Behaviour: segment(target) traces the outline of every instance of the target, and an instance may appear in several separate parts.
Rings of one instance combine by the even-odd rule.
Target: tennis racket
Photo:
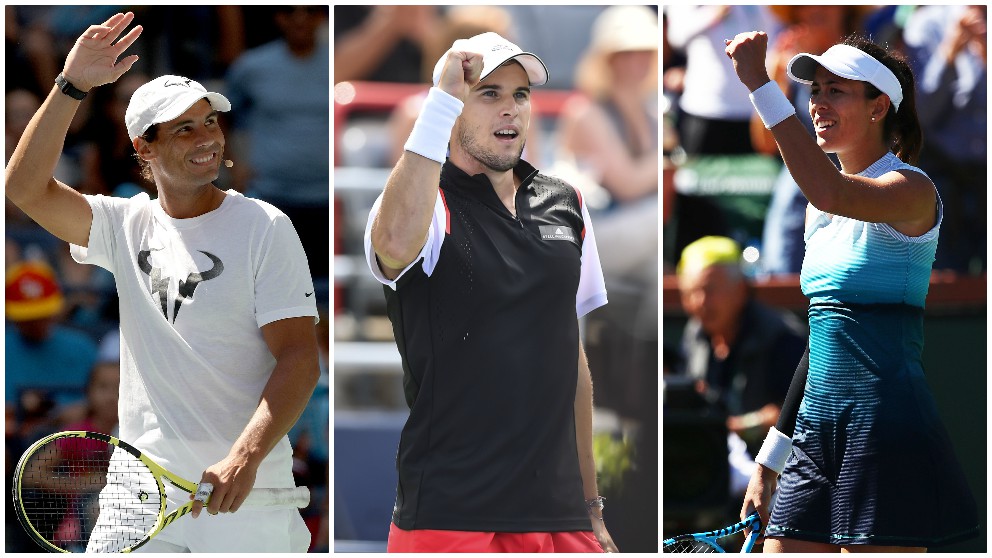
[[[681,535],[664,540],[662,551],[669,553],[725,553],[724,548],[718,543],[718,539],[724,538],[750,528],[750,533],[741,549],[740,553],[750,553],[761,531],[761,522],[757,513],[753,513],[745,519],[728,527],[713,531]]]
[[[57,552],[130,552],[140,547],[174,521],[192,510],[192,500],[167,513],[165,481],[188,493],[196,492],[197,484],[169,472],[133,446],[110,435],[84,431],[64,431],[42,438],[27,449],[17,464],[13,481],[13,498],[18,519],[29,535],[46,550]],[[309,502],[309,490],[305,487],[276,489],[254,489],[242,505],[257,507],[305,507]]]

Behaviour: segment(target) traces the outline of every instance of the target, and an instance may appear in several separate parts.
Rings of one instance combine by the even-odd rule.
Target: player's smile
[[[813,123],[818,145],[828,152],[837,152],[845,149],[850,145],[856,143],[856,139],[869,132],[870,102],[865,95],[863,82],[840,77],[833,74],[821,66],[816,70],[814,79],[811,85],[811,94],[809,104],[809,112]]]
[[[173,120],[162,124],[161,142],[157,149],[163,167],[172,167],[173,171],[163,168],[164,176],[172,176],[177,179],[180,174],[195,176],[194,181],[204,184],[216,179],[222,159],[225,142],[223,133],[219,126],[217,113],[206,99],[202,99],[189,108],[184,114]]]
[[[203,155],[197,156],[188,160],[195,166],[207,167],[212,168],[219,165],[220,158],[217,151],[213,151]]]

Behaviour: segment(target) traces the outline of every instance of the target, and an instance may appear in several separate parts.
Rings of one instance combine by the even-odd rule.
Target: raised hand
[[[67,58],[62,72],[64,77],[79,90],[86,91],[94,87],[114,82],[129,69],[138,59],[138,55],[132,55],[118,61],[123,52],[139,37],[143,29],[141,25],[137,25],[121,38],[121,34],[133,20],[134,13],[115,14],[102,24],[90,26],[76,41]]]
[[[483,66],[483,59],[481,54],[459,50],[459,43],[463,40],[456,41],[447,55],[447,59],[439,79],[438,86],[442,90],[464,102],[472,88],[479,83]]]
[[[734,39],[725,41],[726,47],[725,52],[733,61],[735,70],[742,83],[752,92],[769,81],[768,73],[765,64],[768,40],[767,34],[760,31],[739,33]]]

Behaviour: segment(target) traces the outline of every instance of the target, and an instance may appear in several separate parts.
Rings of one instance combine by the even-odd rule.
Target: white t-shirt
[[[448,217],[439,191],[436,199],[433,214],[426,241],[417,258],[412,262],[393,280],[386,278],[378,264],[371,240],[371,226],[378,213],[382,200],[382,194],[376,199],[370,212],[364,237],[366,261],[374,277],[381,283],[390,287],[395,291],[400,277],[420,261],[425,275],[431,276],[440,256],[442,245],[445,239],[445,222]],[[591,219],[585,204],[581,203],[582,215],[585,226],[585,235],[582,243],[580,279],[576,295],[576,313],[580,318],[589,312],[607,303],[607,293]]]
[[[87,195],[94,216],[87,247],[70,246],[75,261],[101,266],[114,274],[120,301],[121,337],[120,438],[132,444],[170,470],[196,483],[204,469],[225,457],[255,411],[276,363],[261,335],[261,326],[285,318],[317,315],[313,284],[300,240],[289,219],[272,205],[230,191],[219,208],[199,217],[174,220],[163,211],[158,201],[143,193],[129,199]],[[290,443],[285,435],[259,467],[255,487],[294,487]]]

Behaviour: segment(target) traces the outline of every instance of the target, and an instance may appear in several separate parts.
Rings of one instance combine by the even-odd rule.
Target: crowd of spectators
[[[143,179],[124,125],[124,113],[134,89],[154,77],[166,74],[184,75],[228,96],[234,108],[221,118],[227,141],[227,157],[236,163],[231,171],[222,171],[216,185],[271,202],[289,215],[303,242],[321,303],[320,346],[322,377],[309,405],[290,435],[294,446],[297,483],[312,488],[312,504],[302,512],[313,534],[311,552],[329,549],[328,499],[329,329],[327,316],[329,281],[329,72],[328,8],[324,6],[188,6],[127,6],[145,31],[131,50],[141,58],[118,82],[94,89],[82,103],[71,127],[54,177],[86,194],[128,197],[147,190],[154,197],[155,185]],[[113,432],[116,426],[116,393],[119,353],[117,301],[112,275],[98,267],[76,264],[69,255],[68,245],[48,233],[8,202],[5,207],[6,333],[6,470],[9,478],[22,449],[44,434],[72,428]],[[42,100],[48,95],[74,41],[91,24],[122,10],[121,6],[6,6],[5,163]],[[34,547],[16,524],[15,514],[8,508],[6,551],[28,551]]]

